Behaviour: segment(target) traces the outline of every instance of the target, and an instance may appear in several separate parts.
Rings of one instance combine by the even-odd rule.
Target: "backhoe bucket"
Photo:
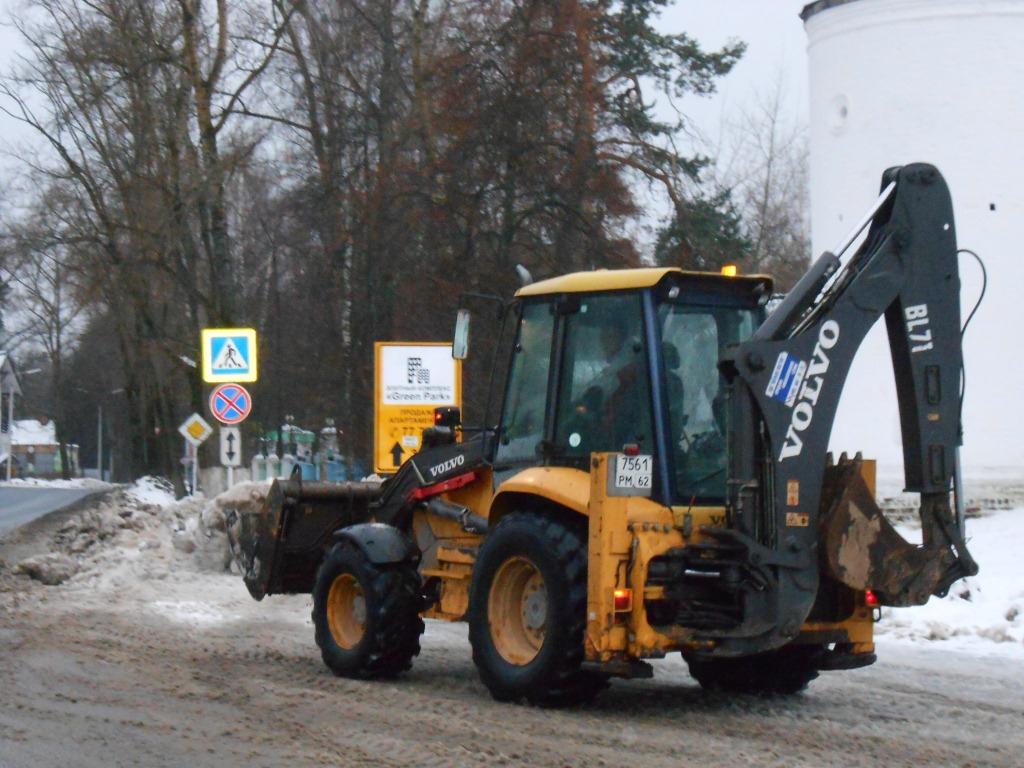
[[[275,479],[263,504],[227,510],[228,535],[234,557],[242,570],[245,583],[252,597],[258,600],[269,594],[310,593],[322,555],[333,543],[333,533],[340,528],[370,520],[370,504],[380,496],[380,484],[368,482],[326,483]]]
[[[860,591],[871,589],[882,605],[895,606],[924,605],[932,594],[943,595],[955,579],[976,573],[977,569],[962,543],[940,533],[951,529],[942,525],[943,520],[952,521],[947,493],[944,512],[940,499],[931,498],[921,508],[922,525],[926,532],[924,545],[911,544],[900,536],[881,512],[861,473],[862,460],[858,457],[826,468],[822,498],[821,535],[821,557],[824,570],[841,583]]]

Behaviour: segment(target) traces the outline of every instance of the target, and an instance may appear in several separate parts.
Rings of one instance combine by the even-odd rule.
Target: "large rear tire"
[[[702,659],[684,655],[688,664],[690,673],[704,689],[736,693],[749,693],[765,695],[792,695],[803,691],[811,681],[818,677],[817,661],[823,651],[820,645],[791,645],[773,651],[740,658]]]
[[[393,677],[411,667],[413,658],[420,652],[419,638],[425,628],[419,613],[421,601],[419,575],[412,563],[372,564],[356,546],[344,542],[336,545],[329,551],[319,568],[313,590],[313,619],[316,640],[324,662],[336,675],[359,678]]]
[[[525,701],[546,706],[561,706],[589,700],[606,686],[606,677],[582,670],[587,592],[587,556],[583,526],[574,526],[540,513],[514,513],[502,519],[487,536],[478,553],[471,583],[468,617],[473,659],[482,680],[494,698],[500,701]]]

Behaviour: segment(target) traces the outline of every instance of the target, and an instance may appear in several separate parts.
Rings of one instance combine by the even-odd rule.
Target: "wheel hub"
[[[528,665],[540,652],[545,640],[548,606],[546,584],[537,566],[525,557],[516,556],[508,559],[495,572],[488,599],[488,619],[492,640],[498,653],[509,663],[517,665]]]
[[[526,594],[523,604],[523,616],[524,622],[528,629],[536,631],[542,629],[546,623],[547,605],[547,599],[546,590],[542,582]]]
[[[335,578],[329,591],[327,602],[327,617],[329,630],[337,646],[347,649],[352,649],[360,643],[365,632],[366,612],[366,602],[362,587],[352,573],[342,573]]]
[[[353,597],[352,606],[352,616],[356,623],[363,625],[365,624],[366,616],[366,603],[365,598],[361,593]]]

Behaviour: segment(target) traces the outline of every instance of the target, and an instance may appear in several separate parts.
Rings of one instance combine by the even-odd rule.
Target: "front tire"
[[[486,537],[477,556],[471,585],[468,617],[473,659],[482,680],[496,701],[523,701],[550,707],[587,701],[606,686],[606,677],[582,671],[587,592],[587,559],[584,530],[548,516],[532,513],[514,513],[502,519]]]
[[[412,660],[420,651],[419,639],[425,628],[419,613],[421,600],[419,576],[414,565],[409,563],[374,564],[354,545],[342,541],[330,550],[319,567],[313,590],[313,620],[316,640],[324,662],[336,675],[357,678],[376,678],[393,677],[411,668]]]

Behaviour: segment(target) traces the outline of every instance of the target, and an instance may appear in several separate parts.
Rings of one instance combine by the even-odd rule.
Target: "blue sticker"
[[[784,403],[788,406],[792,406],[805,376],[807,367],[806,363],[786,352],[780,352],[773,369],[772,374],[765,392],[766,396]]]

